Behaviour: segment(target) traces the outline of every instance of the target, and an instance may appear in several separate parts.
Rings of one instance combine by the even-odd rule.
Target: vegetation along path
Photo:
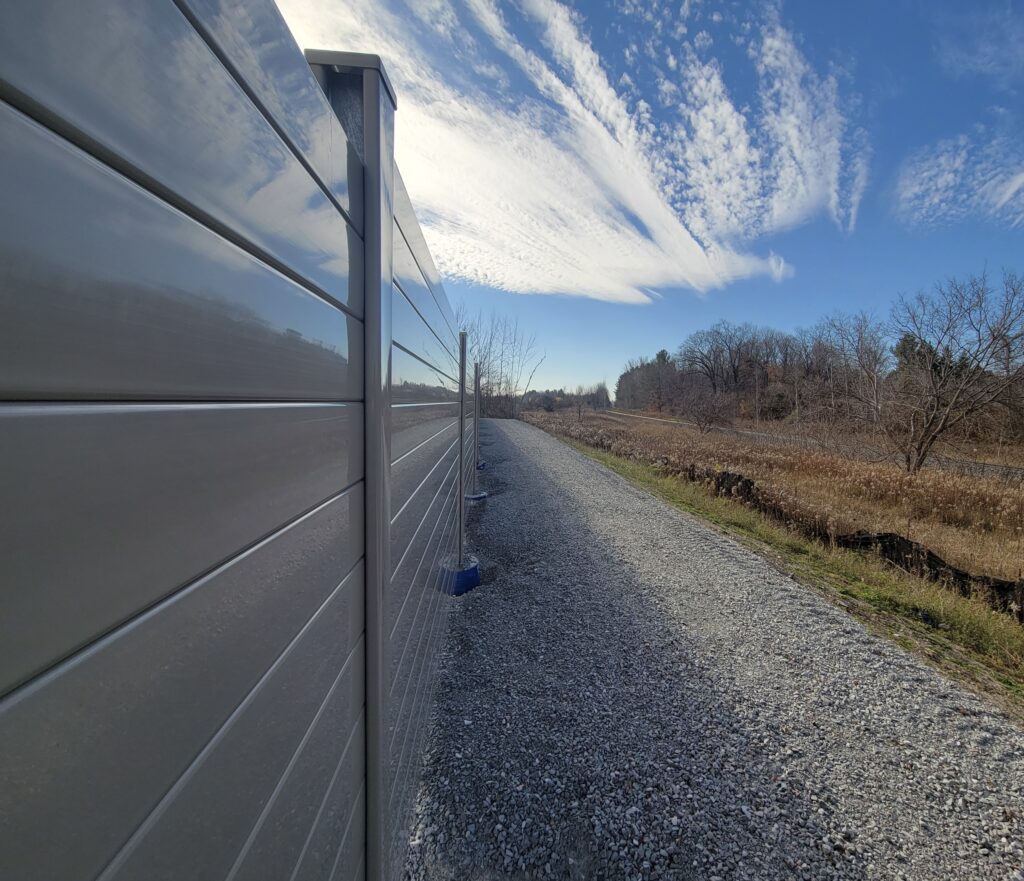
[[[470,513],[471,544],[484,564],[485,585],[455,602],[407,873],[410,879],[756,879],[793,878],[1024,879],[1024,733],[995,709],[896,646],[875,636],[840,609],[717,531],[663,503],[533,426],[511,420],[484,423],[487,501]]]

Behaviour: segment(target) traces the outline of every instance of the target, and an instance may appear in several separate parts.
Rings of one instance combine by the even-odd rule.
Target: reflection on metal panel
[[[399,227],[395,224],[394,231],[395,253],[394,271],[396,284],[400,287],[419,318],[436,338],[437,342],[428,344],[421,349],[414,340],[405,340],[397,331],[394,335],[394,339],[416,354],[425,356],[437,366],[447,372],[449,363],[454,364],[453,375],[457,369],[457,342],[451,333],[448,324],[427,285]],[[446,351],[448,358],[433,353],[438,343]]]
[[[402,457],[433,437],[448,425],[456,423],[458,414],[458,402],[445,403],[396,405],[391,408],[392,438],[392,465],[396,464]]]
[[[304,158],[360,233],[362,221],[362,164],[303,57],[277,7],[272,3],[240,3],[227,0],[176,0],[215,45],[220,56]]]
[[[458,545],[460,446],[456,323],[393,158],[393,104],[378,57],[336,54],[307,66],[271,0],[10,0],[0,6],[0,267],[0,555],[4,560],[0,585],[0,877],[67,879],[254,878],[398,879],[451,587],[442,572]]]
[[[362,326],[349,316],[10,108],[0,103],[0,191],[0,264],[5,268],[0,303],[0,395],[9,399],[246,399],[355,400],[362,395]]]
[[[200,575],[362,477],[362,405],[239,405],[7,405],[0,408],[0,495],[6,501],[0,513],[0,558],[4,559],[2,590],[7,606],[0,622],[0,680],[5,690]]]
[[[453,355],[457,353],[457,336],[459,330],[442,285],[440,277],[430,253],[403,180],[396,170],[395,196],[395,218],[406,239],[418,266],[434,298],[446,321],[453,344],[452,349]]]
[[[445,374],[439,372],[430,365],[395,345],[392,352],[392,404],[405,404],[449,402],[458,400],[458,389],[457,382]]]
[[[390,577],[385,587],[383,605],[387,641],[382,739],[385,743],[382,798],[386,804],[383,865],[385,879],[400,878],[418,774],[422,737],[427,725],[434,672],[444,636],[449,585],[442,583],[442,564],[450,564],[457,547],[459,448],[457,425],[459,412],[458,363],[454,354],[460,349],[451,312],[400,176],[396,172],[395,191],[393,327],[391,405],[392,458],[391,475]]]
[[[112,163],[156,188],[162,196],[198,212],[226,233],[246,241],[359,316],[362,312],[360,275],[350,273],[351,262],[361,250],[358,236],[171,0],[30,0],[11,0],[0,5],[0,96],[39,115]]]
[[[392,296],[393,339],[395,344],[424,361],[451,379],[457,388],[457,362],[433,331],[425,323],[396,283]]]
[[[350,572],[339,599],[347,605],[346,618],[354,628],[361,622],[362,587],[355,564],[362,554],[362,484],[356,486],[126,625],[0,706],[0,815],[5,816],[4,847],[0,849],[0,878],[92,878],[112,856],[130,830],[136,828],[328,598],[335,594],[342,573]]]

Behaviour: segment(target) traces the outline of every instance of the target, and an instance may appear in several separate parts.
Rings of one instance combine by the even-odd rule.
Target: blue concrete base
[[[453,596],[460,596],[480,585],[481,581],[479,563],[478,559],[471,555],[467,555],[461,568],[456,568],[457,562],[453,560],[442,566],[443,581],[453,583],[451,592]]]
[[[486,462],[482,461],[476,464],[477,471],[478,470],[484,470],[488,467]]]
[[[465,497],[466,500],[471,501],[480,501],[486,499],[488,494],[483,491],[479,491],[481,492],[467,494]]]

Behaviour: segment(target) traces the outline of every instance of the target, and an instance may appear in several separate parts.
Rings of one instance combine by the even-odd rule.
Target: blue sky
[[[390,0],[279,0],[299,44],[381,54],[399,94],[397,159],[453,304],[516,317],[547,354],[534,385],[554,387],[615,380],[627,359],[676,347],[688,333],[724,318],[793,329],[840,310],[885,313],[895,295],[928,287],[947,276],[1004,267],[1024,272],[1024,2],[996,2],[722,3],[704,0],[564,4],[553,0]]]

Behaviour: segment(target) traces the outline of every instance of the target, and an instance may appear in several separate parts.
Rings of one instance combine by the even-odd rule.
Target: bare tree
[[[725,354],[719,335],[712,330],[702,330],[691,334],[678,350],[677,360],[681,368],[694,370],[706,378],[710,384],[712,394],[717,394],[722,381],[725,368]]]
[[[894,364],[886,326],[865,312],[851,316],[837,316],[828,321],[833,344],[840,357],[844,395],[852,405],[850,415],[873,431],[881,428],[884,383]]]
[[[461,304],[455,313],[458,326],[467,331],[469,351],[468,361],[480,363],[482,410],[489,416],[513,418],[517,416],[524,396],[528,391],[538,368],[543,363],[545,355],[538,351],[535,335],[526,336],[518,322],[492,312],[486,317],[479,313],[472,317]]]
[[[920,470],[939,438],[990,410],[1024,378],[1024,282],[1017,274],[1004,273],[1001,291],[993,289],[984,273],[964,280],[953,279],[937,286],[933,295],[919,294],[911,298],[901,298],[892,310],[892,328],[898,365],[890,381],[891,401],[884,428],[899,452],[909,473]]]
[[[680,408],[694,423],[702,434],[727,424],[730,413],[730,402],[728,396],[722,392],[713,391],[695,384],[689,384],[683,394],[680,404]]]

